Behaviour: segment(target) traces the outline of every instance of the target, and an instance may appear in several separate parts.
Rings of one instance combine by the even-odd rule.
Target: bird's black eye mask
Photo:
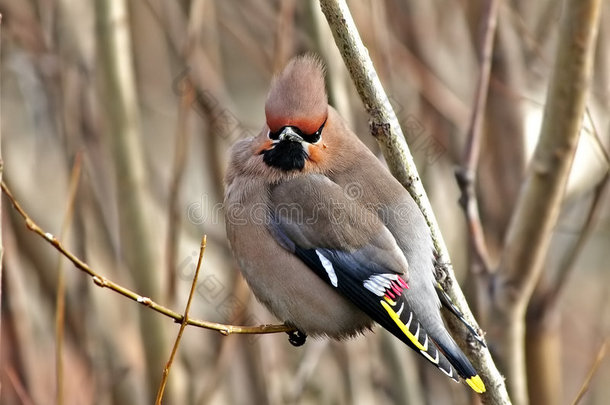
[[[299,128],[291,126],[284,126],[279,131],[273,132],[269,132],[268,137],[273,141],[274,145],[271,149],[261,151],[265,163],[269,166],[278,168],[285,171],[291,171],[296,170],[300,171],[304,169],[306,160],[308,159],[308,154],[301,142],[305,142],[312,144],[319,142],[326,120],[314,134],[304,134]],[[286,133],[286,128],[290,128],[289,135],[282,139],[282,135]]]
[[[317,131],[312,134],[306,134],[301,131],[298,127],[292,126],[285,126],[281,128],[275,132],[270,131],[268,135],[269,139],[276,141],[279,140],[280,136],[285,129],[289,127],[297,134],[306,142],[312,144],[319,142],[321,135],[323,129],[326,123],[326,118],[320,127],[319,127]]]

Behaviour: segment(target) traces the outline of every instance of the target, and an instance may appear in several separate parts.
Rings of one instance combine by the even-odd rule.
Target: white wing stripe
[[[385,294],[386,290],[390,290],[392,287],[392,282],[397,280],[399,276],[398,274],[383,273],[371,275],[368,279],[363,282],[363,286],[375,294],[379,296],[383,296]],[[321,255],[318,253],[319,257]]]
[[[317,250],[315,250],[315,251],[328,275],[330,281],[333,286],[336,287],[338,286],[338,280],[333,266],[331,262],[322,254]]]

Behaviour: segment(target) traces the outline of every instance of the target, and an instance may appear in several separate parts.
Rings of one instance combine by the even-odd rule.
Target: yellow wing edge
[[[390,316],[393,321],[397,324],[401,330],[407,337],[420,351],[424,352],[428,351],[424,347],[415,337],[409,330],[407,326],[403,323],[396,312],[384,301],[380,301],[381,304]]]
[[[425,354],[426,350],[410,331],[409,331],[407,326],[403,323],[396,312],[384,301],[380,301],[381,304],[390,316],[392,319],[415,346]],[[473,377],[469,378],[465,380],[468,385],[477,393],[482,393],[486,392],[486,388],[482,380],[478,374]]]

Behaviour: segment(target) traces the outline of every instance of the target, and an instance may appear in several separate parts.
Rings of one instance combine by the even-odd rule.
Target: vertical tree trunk
[[[135,87],[131,45],[126,2],[122,0],[96,0],[99,68],[102,76],[103,87],[100,92],[104,95],[108,136],[114,159],[118,196],[118,202],[122,253],[131,272],[139,293],[154,298],[159,296],[159,260],[155,260],[150,225],[150,219],[147,215],[146,177],[140,130],[137,95]],[[149,402],[155,397],[168,349],[165,339],[163,325],[159,316],[151,311],[142,310],[140,314],[140,326],[146,361]],[[168,389],[166,398],[172,403],[171,390]]]

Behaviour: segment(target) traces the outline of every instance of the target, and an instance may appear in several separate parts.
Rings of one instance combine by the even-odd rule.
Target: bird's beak
[[[279,136],[279,140],[282,141],[286,140],[289,141],[301,143],[303,142],[303,138],[289,126],[286,126],[282,131]]]

